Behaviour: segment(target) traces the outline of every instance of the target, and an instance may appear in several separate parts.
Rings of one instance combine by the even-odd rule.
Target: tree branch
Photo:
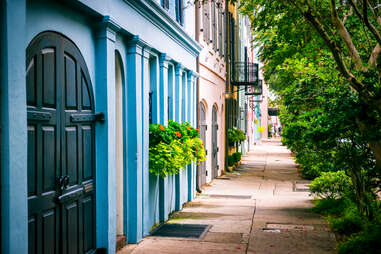
[[[352,58],[357,69],[359,70],[363,69],[361,57],[360,56],[357,49],[354,44],[349,33],[344,25],[344,23],[339,19],[338,14],[336,8],[336,0],[331,0],[331,16],[333,24],[336,28],[338,32],[339,35],[344,42],[351,58]]]
[[[368,64],[371,66],[377,66],[377,62],[378,56],[379,56],[381,52],[381,48],[380,44],[377,44],[373,50],[369,58]]]
[[[377,22],[380,27],[381,27],[381,17],[378,16],[378,11],[373,8],[369,2],[368,0],[368,5]]]
[[[381,36],[377,29],[369,22],[368,15],[368,2],[367,0],[363,0],[363,19],[365,24],[369,29],[375,37],[376,41],[377,39],[378,44],[381,44]]]
[[[381,104],[377,105],[378,103],[372,99],[372,97],[366,89],[363,83],[360,82],[347,68],[341,56],[341,51],[337,45],[335,41],[331,40],[328,34],[325,30],[320,22],[312,13],[310,6],[307,10],[301,13],[312,25],[325,42],[328,47],[333,55],[335,61],[337,65],[339,70],[342,74],[348,81],[353,89],[358,93],[361,100],[366,104],[374,106],[380,110],[381,110]]]
[[[336,62],[337,62],[339,70],[340,70],[345,77],[349,79],[351,76],[349,73],[341,56],[340,51],[334,41],[332,41],[320,22],[312,15],[311,10],[309,7],[308,10],[303,12],[302,13],[302,14],[313,26],[317,31],[319,35],[320,35],[327,45],[332,53]]]
[[[360,81],[348,70],[344,61],[341,55],[341,50],[335,41],[330,38],[330,36],[321,23],[312,13],[311,8],[312,10],[311,4],[309,0],[304,0],[307,5],[307,10],[302,10],[305,9],[292,1],[294,5],[305,19],[310,22],[320,36],[328,47],[332,54],[337,65],[338,69],[341,73],[348,81],[352,89],[358,93],[360,100],[368,105],[378,109],[378,111],[381,111],[381,99],[374,98],[370,92],[366,88],[364,84]]]
[[[345,17],[343,19],[342,23],[345,24],[348,17],[349,17],[353,15],[353,7],[351,6],[349,11],[347,15],[345,15]]]

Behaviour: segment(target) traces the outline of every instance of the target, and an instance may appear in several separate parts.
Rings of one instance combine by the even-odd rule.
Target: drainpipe
[[[200,22],[199,23],[200,15],[200,6],[201,8],[200,2],[197,2],[195,6],[195,39],[198,43],[199,42]],[[199,105],[199,79],[201,78],[197,78],[196,83],[196,125],[200,130],[199,113],[199,109],[198,111]],[[201,193],[199,178],[199,166],[197,166],[196,175],[196,192]],[[196,59],[196,71],[199,75],[199,56],[197,56]]]
[[[225,76],[226,80],[225,99],[225,161],[225,170],[227,169],[228,165],[228,141],[229,143],[228,136],[228,127],[229,127],[228,123],[229,115],[228,116],[230,109],[231,111],[231,105],[229,105],[228,100],[226,97],[227,94],[230,98],[229,88],[230,72],[229,73],[230,66],[229,57],[230,53],[229,48],[230,37],[229,28],[229,14],[228,9],[229,5],[227,0],[225,0],[224,20],[225,26],[224,25],[225,30],[225,34],[224,38],[225,40],[224,45],[225,49],[224,52],[225,52],[224,56],[225,60]]]

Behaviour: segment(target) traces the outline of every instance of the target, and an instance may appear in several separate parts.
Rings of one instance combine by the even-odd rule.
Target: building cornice
[[[200,55],[199,54],[202,49],[202,46],[188,35],[182,27],[159,5],[155,1],[149,0],[124,0],[127,4],[137,12],[150,21],[170,37],[194,56]]]

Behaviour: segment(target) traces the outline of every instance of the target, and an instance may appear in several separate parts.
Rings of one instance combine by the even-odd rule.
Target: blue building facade
[[[196,58],[202,48],[193,39],[192,21],[194,6],[186,6],[182,0],[158,1],[146,0],[52,1],[34,0],[1,1],[1,59],[0,63],[1,95],[1,245],[2,253],[69,253],[102,250],[108,253],[115,253],[117,235],[124,235],[128,243],[136,243],[149,233],[153,226],[168,219],[168,214],[181,208],[184,203],[195,197],[196,169],[194,165],[190,165],[178,175],[161,179],[148,173],[149,122],[167,124],[169,119],[181,122],[189,122],[196,127]]]

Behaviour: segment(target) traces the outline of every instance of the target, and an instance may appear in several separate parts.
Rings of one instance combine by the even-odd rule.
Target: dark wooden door
[[[217,109],[215,105],[214,104],[212,111],[212,177],[214,178],[218,176],[218,150],[219,152],[218,145],[217,137],[218,132],[217,115]]]
[[[30,254],[63,254],[86,253],[95,249],[95,176],[94,103],[91,84],[86,65],[81,54],[73,42],[58,33],[46,32],[37,36],[30,44],[27,50],[27,78],[28,152],[28,223],[29,237],[28,241]]]
[[[200,138],[203,142],[206,149],[206,132],[207,128],[206,121],[206,112],[204,104],[201,102],[200,101],[199,108],[199,120],[200,134]],[[202,161],[198,167],[198,177],[199,187],[204,186],[202,185],[206,184],[206,161]]]

